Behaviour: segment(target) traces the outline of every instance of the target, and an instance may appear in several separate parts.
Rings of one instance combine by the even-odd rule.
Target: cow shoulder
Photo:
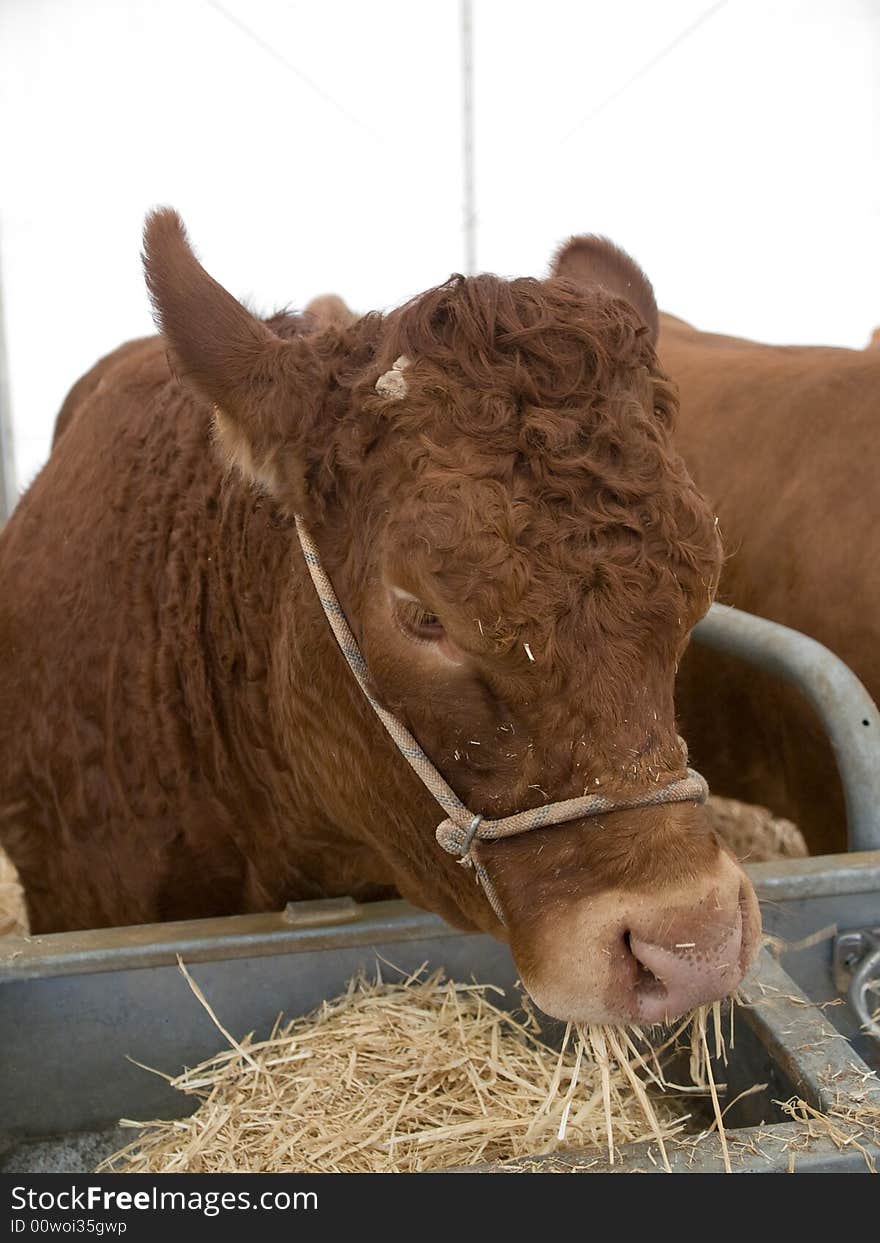
[[[61,436],[73,421],[77,413],[121,365],[131,361],[151,346],[155,347],[157,340],[155,336],[136,339],[125,343],[103,357],[75,382],[63,402],[55,421],[52,440],[52,450],[56,446]]]

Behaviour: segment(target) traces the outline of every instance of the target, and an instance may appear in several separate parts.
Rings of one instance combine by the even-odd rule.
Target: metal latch
[[[880,1041],[880,1024],[875,1016],[880,1012],[880,928],[865,928],[846,932],[837,937],[834,944],[833,965],[833,975],[835,986],[841,993],[845,992],[862,1028]],[[873,1004],[869,1003],[869,994],[873,994]]]

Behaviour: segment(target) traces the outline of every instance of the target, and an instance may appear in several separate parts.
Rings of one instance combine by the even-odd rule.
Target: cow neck
[[[472,868],[494,912],[502,924],[506,923],[498,893],[485,868],[474,852],[475,841],[494,841],[545,827],[616,811],[631,810],[679,802],[704,802],[709,795],[705,778],[689,767],[684,777],[627,798],[614,799],[601,794],[592,794],[551,803],[496,820],[488,820],[470,810],[455,793],[403,723],[377,701],[370,688],[367,665],[349,626],[330,580],[321,562],[318,550],[302,516],[295,515],[296,528],[306,564],[324,612],[342,653],[364,695],[404,758],[446,814],[434,833],[437,843],[463,866]]]

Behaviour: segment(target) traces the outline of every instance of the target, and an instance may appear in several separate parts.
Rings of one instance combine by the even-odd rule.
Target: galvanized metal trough
[[[353,973],[392,963],[407,973],[424,964],[444,967],[453,977],[497,984],[516,1002],[515,969],[507,948],[488,937],[458,932],[435,917],[398,901],[361,905],[345,900],[291,905],[284,913],[8,940],[0,953],[0,1044],[4,1066],[0,1091],[0,1113],[7,1151],[0,1164],[5,1170],[88,1169],[128,1138],[114,1128],[119,1117],[173,1117],[189,1111],[194,1104],[133,1063],[139,1062],[172,1074],[209,1056],[218,1049],[218,1033],[191,993],[177,966],[178,955],[187,963],[225,1025],[238,1037],[252,1030],[266,1034],[280,1011],[300,1015],[341,990]],[[839,1150],[825,1138],[791,1144],[797,1129],[773,1103],[796,1093],[820,1110],[838,1093],[864,1093],[880,1060],[845,1004],[822,1011],[815,1005],[838,997],[833,977],[834,937],[829,935],[777,961],[765,951],[746,992],[753,1006],[743,1011],[731,1064],[725,1073],[730,1099],[755,1082],[769,1083],[761,1095],[748,1097],[728,1115],[732,1165],[740,1171],[865,1170],[863,1153]],[[845,928],[880,919],[880,852],[752,867],[769,932],[798,942],[831,922]],[[720,1170],[718,1145],[709,1138],[693,1153],[674,1158],[683,1169]],[[594,1154],[541,1159],[547,1170],[589,1165],[595,1171],[606,1167]],[[615,1170],[651,1169],[643,1148],[621,1151]]]

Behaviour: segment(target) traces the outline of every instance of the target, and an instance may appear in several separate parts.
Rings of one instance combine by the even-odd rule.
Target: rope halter
[[[329,578],[321,563],[317,548],[302,517],[296,514],[296,527],[305,560],[321,604],[342,653],[362,691],[402,755],[446,814],[435,833],[439,845],[463,865],[472,869],[498,919],[505,924],[500,900],[494,885],[473,850],[475,841],[494,841],[577,819],[613,812],[688,801],[703,803],[709,795],[705,778],[688,768],[686,776],[671,783],[628,798],[614,799],[597,793],[552,803],[496,820],[487,820],[471,811],[459,798],[421,748],[409,730],[377,701],[370,690],[367,666],[348,624]]]

